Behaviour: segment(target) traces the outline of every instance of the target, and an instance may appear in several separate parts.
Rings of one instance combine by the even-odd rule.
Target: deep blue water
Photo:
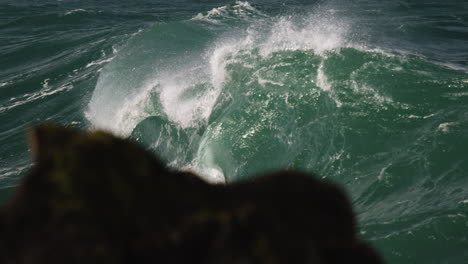
[[[389,263],[468,263],[468,1],[357,1],[248,1],[18,1],[0,0],[0,198],[5,201],[31,166],[25,135],[26,128],[45,121],[57,122],[85,129],[103,128],[137,141],[154,151],[172,167],[196,171],[208,180],[230,182],[244,179],[256,173],[281,168],[292,168],[313,171],[344,186],[352,198],[359,219],[362,236],[370,241]]]

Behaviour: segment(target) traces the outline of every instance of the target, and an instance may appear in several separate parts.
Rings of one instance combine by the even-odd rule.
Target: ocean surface
[[[380,0],[280,1],[263,0],[239,1],[188,0],[130,1],[40,0],[0,0],[0,199],[4,202],[32,165],[25,137],[26,128],[45,121],[55,122],[86,129],[102,128],[139,142],[156,153],[172,167],[195,171],[211,182],[232,182],[248,178],[254,174],[281,168],[292,168],[310,171],[341,184],[351,196],[359,220],[361,235],[375,246],[388,263],[468,263],[468,0],[433,1],[411,0],[394,1]]]

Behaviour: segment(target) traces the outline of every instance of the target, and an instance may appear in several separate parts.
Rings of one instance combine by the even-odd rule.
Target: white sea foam
[[[164,112],[171,121],[177,124],[182,128],[195,127],[202,123],[206,122],[211,114],[213,108],[224,85],[230,78],[226,71],[226,67],[231,61],[227,58],[239,52],[242,47],[247,46],[251,39],[247,38],[238,43],[224,42],[218,43],[205,52],[204,60],[201,64],[178,69],[176,74],[172,71],[158,77],[157,80],[157,91],[159,94],[159,99]],[[196,96],[191,97],[183,96],[195,90]]]
[[[409,115],[408,118],[415,119],[426,119],[436,116],[436,114],[430,114],[425,116]]]
[[[109,62],[113,60],[114,58],[115,57],[111,57],[107,58],[94,61],[91,62],[86,65],[85,68],[89,68],[89,67],[97,65],[101,65]]]
[[[342,21],[337,18],[324,15],[312,14],[309,18],[307,23],[302,25],[295,24],[290,17],[281,17],[277,22],[272,25],[270,33],[266,41],[260,44],[261,48],[261,55],[266,56],[272,53],[280,51],[312,51],[316,54],[323,55],[327,52],[335,50],[347,46],[347,37],[349,30],[349,25],[347,21]]]
[[[0,168],[0,179],[8,178],[8,177],[20,175],[22,172],[28,169],[32,166],[31,164],[27,164],[27,165],[15,167],[13,168]]]
[[[323,59],[317,70],[317,73],[315,82],[320,89],[325,92],[328,92],[330,99],[332,99],[337,107],[341,107],[343,104],[338,97],[335,92],[332,88],[333,87],[333,83],[329,81],[329,80],[324,70],[324,62]]]
[[[454,93],[448,93],[443,97],[447,97],[455,99],[460,99],[458,98],[468,96],[468,92],[458,92]]]
[[[380,170],[379,175],[377,177],[378,180],[381,181],[385,178],[386,174],[386,170],[392,166],[394,164],[390,163],[384,167]]]
[[[317,71],[317,78],[316,82],[319,87],[324,91],[330,91],[331,87],[331,85],[328,79],[323,70],[323,61],[322,61]]]
[[[200,123],[206,121],[211,113],[211,109],[217,97],[218,91],[215,87],[212,82],[203,77],[204,73],[200,73],[201,76],[197,76],[195,71],[192,76],[186,76],[191,72],[189,71],[177,76],[165,76],[160,80],[158,89],[160,102],[166,115],[169,119],[183,128],[194,127]],[[186,93],[189,93],[198,88],[200,89],[200,86],[203,87],[203,91],[194,91],[195,95],[194,97],[186,96]]]
[[[64,16],[67,16],[75,13],[84,12],[88,12],[87,10],[83,9],[73,9],[75,10],[71,10],[65,13]]]
[[[284,83],[278,82],[271,80],[267,79],[263,79],[263,78],[258,76],[257,78],[258,82],[261,86],[266,87],[264,86],[268,84],[271,85],[280,86],[284,86]]]
[[[443,133],[448,133],[450,132],[450,128],[454,127],[454,126],[458,125],[458,122],[447,122],[439,124],[438,128],[436,129],[439,131]]]
[[[215,103],[225,77],[225,73],[223,64],[225,60],[223,49],[217,49],[209,59],[208,63],[209,67],[202,67],[196,64],[180,66],[173,66],[178,70],[172,70],[160,73],[148,80],[144,86],[126,94],[123,101],[120,104],[118,110],[104,110],[103,106],[105,98],[100,97],[91,103],[86,115],[95,127],[111,130],[123,136],[128,136],[135,127],[140,121],[154,113],[154,109],[148,106],[154,103],[150,100],[158,99],[150,95],[158,94],[160,104],[163,111],[167,118],[182,128],[196,127],[207,120]],[[194,95],[189,97],[187,94]]]
[[[55,89],[49,86],[49,79],[47,79],[42,82],[42,89],[36,92],[24,94],[23,96],[11,98],[7,104],[0,106],[0,113],[4,112],[37,100],[50,96],[54,94],[70,90],[74,87],[71,83],[67,83]]]
[[[14,82],[8,81],[6,82],[4,82],[0,83],[0,87],[3,87],[11,84]]]
[[[50,79],[48,78],[44,80],[41,84],[42,84],[42,88],[45,89],[49,89],[49,83]]]
[[[151,98],[150,94],[152,90],[152,85],[148,85],[143,89],[135,96],[126,98],[122,105],[115,113],[114,119],[112,120],[113,130],[119,134],[123,136],[128,136],[138,123],[142,120],[149,116],[150,116],[150,112],[146,111],[146,106],[148,105]]]
[[[241,19],[248,20],[251,18],[261,16],[266,17],[266,15],[261,12],[252,6],[251,6],[249,2],[237,1],[231,5],[227,5],[215,8],[209,11],[205,14],[199,13],[194,17],[190,20],[195,20],[207,22],[215,24],[219,24],[223,21],[235,19]]]
[[[225,177],[220,168],[216,166],[208,167],[200,166],[197,162],[193,162],[192,164],[182,167],[183,172],[184,171],[192,171],[206,181],[213,184],[224,184],[225,182]]]
[[[208,144],[209,137],[204,137],[200,143],[200,146],[196,158],[192,161],[191,165],[191,169],[201,176],[204,179],[209,182],[216,183],[225,183],[225,176],[222,169],[218,166],[215,160],[216,157],[211,145]]]

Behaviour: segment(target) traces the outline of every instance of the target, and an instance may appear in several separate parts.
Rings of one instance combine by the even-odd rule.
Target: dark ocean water
[[[295,1],[115,1],[20,1],[0,0],[0,199],[4,201],[32,165],[24,136],[27,128],[40,122],[51,121],[86,129],[103,128],[136,140],[155,152],[172,167],[194,170],[210,181],[237,181],[256,173],[279,168],[292,168],[313,171],[344,186],[352,198],[358,216],[363,237],[371,241],[389,263],[468,263],[468,4],[467,0],[439,1],[381,1],[377,0]]]

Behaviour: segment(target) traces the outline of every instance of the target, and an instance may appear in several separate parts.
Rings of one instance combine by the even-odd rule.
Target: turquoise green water
[[[4,64],[0,66],[0,118],[1,122],[0,199],[5,200],[31,165],[24,134],[26,128],[36,123],[49,120],[88,129],[103,128],[139,142],[156,153],[172,167],[195,171],[212,182],[230,182],[249,178],[254,174],[281,168],[291,168],[313,171],[344,186],[352,198],[360,223],[362,237],[371,241],[389,263],[468,263],[468,57],[468,6],[463,0],[446,3],[422,1],[324,1],[308,3],[298,1],[280,2],[196,2],[185,1],[149,3],[51,1],[43,4],[9,3],[0,5],[0,55]]]

